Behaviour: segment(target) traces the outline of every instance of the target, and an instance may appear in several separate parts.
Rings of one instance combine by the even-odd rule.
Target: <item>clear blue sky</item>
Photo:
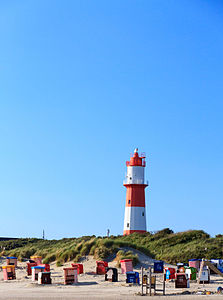
[[[222,233],[223,223],[222,213],[223,209],[223,116],[223,1],[150,0],[106,1],[59,1],[51,0],[21,1],[0,1],[0,175],[1,225],[0,236],[41,237],[43,227],[47,238],[56,238],[86,235],[105,235],[108,227],[112,234],[122,234],[125,202],[125,189],[122,185],[126,170],[125,162],[136,146],[147,154],[146,174],[150,184],[146,192],[148,230],[158,230],[168,226],[175,231],[191,229],[202,229],[213,235]]]

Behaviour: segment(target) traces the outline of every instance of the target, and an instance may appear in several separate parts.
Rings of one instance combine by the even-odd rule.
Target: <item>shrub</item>
[[[81,256],[79,253],[75,258],[74,261],[76,263],[80,261],[82,257]]]
[[[96,248],[94,252],[94,258],[96,259],[103,260],[107,258],[112,252],[112,250],[107,248],[104,246],[100,246]]]
[[[114,245],[114,241],[109,239],[107,239],[103,241],[103,245],[108,248],[112,247]]]
[[[61,260],[57,260],[56,262],[56,266],[59,267],[61,267],[63,264]]]
[[[80,242],[80,244],[79,242],[75,248],[75,251],[80,252],[80,250],[81,250],[83,245],[83,241]]]
[[[70,251],[68,250],[64,251],[60,256],[60,258],[63,262],[67,262],[69,259],[70,255]]]
[[[95,251],[95,250],[97,247],[96,243],[95,245],[92,246],[90,250],[89,255],[94,255]]]
[[[134,255],[132,251],[126,251],[126,252],[122,250],[121,250],[117,252],[115,260],[117,261],[117,267],[120,267],[120,260],[127,259],[132,259],[133,266],[135,266],[139,263],[138,254]]]
[[[91,250],[91,249],[95,244],[95,238],[90,241],[85,243],[82,248],[80,252],[81,256],[83,256],[88,255]]]
[[[223,235],[222,234],[218,234],[214,237],[219,238],[223,238]]]
[[[153,258],[164,260],[169,263],[173,263],[181,261],[184,262],[191,258],[223,258],[222,248],[223,240],[223,234],[218,234],[215,238],[211,238],[208,234],[201,230],[191,230],[184,232],[174,233],[170,228],[166,228],[155,233],[148,233],[140,234],[136,233],[126,236],[97,237],[91,236],[76,238],[67,238],[59,240],[25,239],[19,239],[7,241],[0,241],[0,249],[1,255],[12,256],[18,257],[19,259],[28,258],[32,255],[41,255],[44,259],[45,264],[54,261],[60,261],[79,260],[81,257],[89,254],[94,256],[97,259],[105,259],[112,255],[116,254],[120,248],[133,248],[138,250]],[[125,253],[128,257],[130,253]]]
[[[26,248],[20,252],[20,256],[23,258],[28,258],[26,259],[30,258],[30,256],[34,255],[36,251],[34,248]]]
[[[74,257],[76,257],[78,253],[75,249],[71,249],[69,252],[69,260],[72,260],[76,258]]]
[[[45,257],[43,261],[43,263],[48,264],[55,261],[56,260],[56,256],[53,252],[53,254],[50,254]]]
[[[163,237],[165,237],[171,234],[173,234],[173,231],[168,228],[165,228],[165,229],[158,231],[155,235],[154,233],[154,237],[153,235],[154,239],[159,239]]]

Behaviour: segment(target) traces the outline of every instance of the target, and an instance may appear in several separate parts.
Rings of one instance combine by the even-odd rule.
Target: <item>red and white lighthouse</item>
[[[126,201],[124,223],[124,235],[128,235],[135,232],[142,233],[146,232],[146,222],[145,199],[145,189],[148,185],[148,182],[145,182],[144,177],[144,172],[146,164],[145,161],[145,155],[138,156],[138,149],[135,149],[134,154],[130,159],[131,160],[126,162],[127,170],[127,174],[123,184],[127,188],[126,197]]]

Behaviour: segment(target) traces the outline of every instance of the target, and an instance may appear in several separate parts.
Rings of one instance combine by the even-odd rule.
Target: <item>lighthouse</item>
[[[126,201],[124,223],[124,235],[128,235],[135,232],[142,233],[146,232],[146,222],[145,199],[145,189],[148,185],[148,182],[145,182],[144,175],[145,168],[146,164],[145,159],[145,155],[139,156],[138,152],[138,148],[136,148],[132,157],[130,157],[130,161],[126,161],[127,170],[127,174],[123,184],[127,188],[126,195]]]

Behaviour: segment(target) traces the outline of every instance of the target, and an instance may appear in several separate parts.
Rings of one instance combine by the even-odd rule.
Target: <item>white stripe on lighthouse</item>
[[[140,166],[128,166],[127,169],[127,174],[125,183],[128,184],[144,184],[144,167]]]
[[[125,230],[141,230],[146,231],[146,216],[145,207],[125,207],[124,229]]]

